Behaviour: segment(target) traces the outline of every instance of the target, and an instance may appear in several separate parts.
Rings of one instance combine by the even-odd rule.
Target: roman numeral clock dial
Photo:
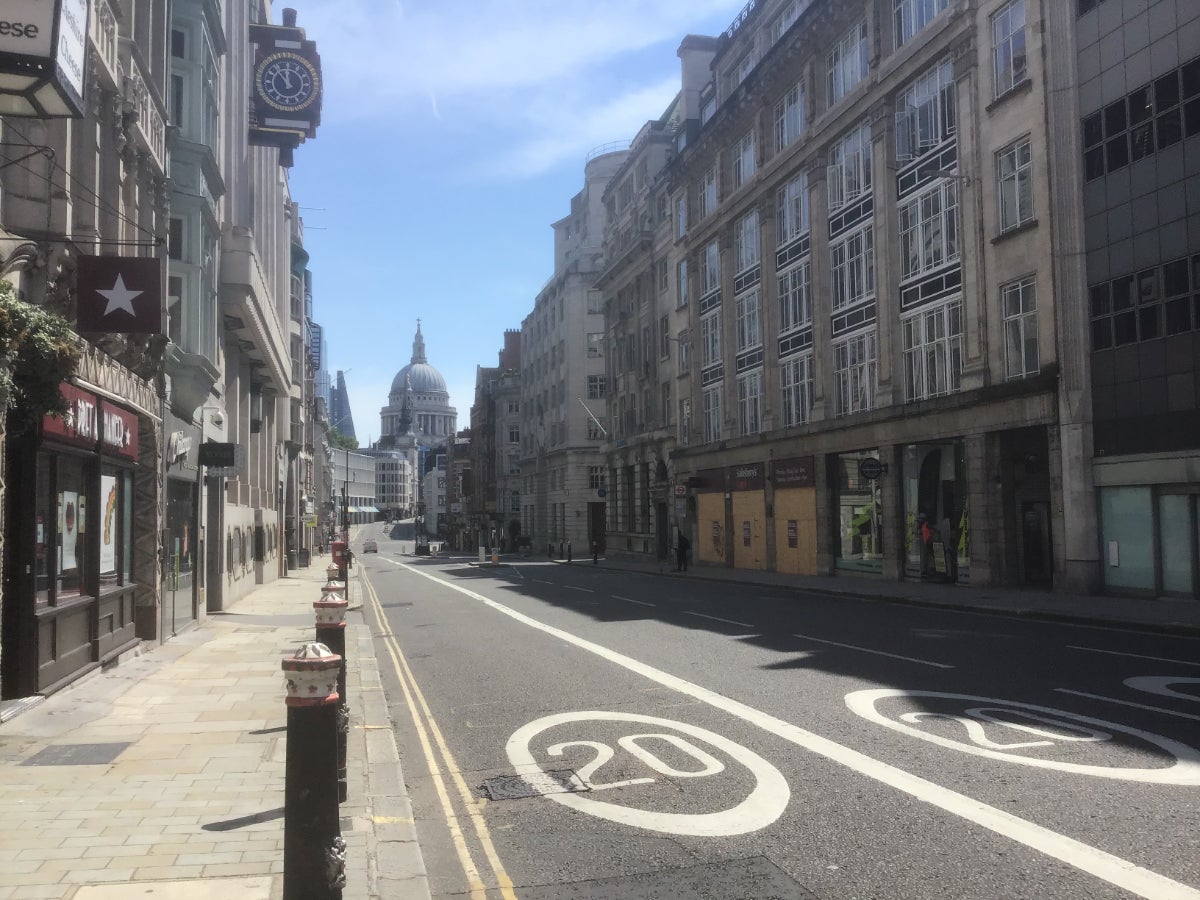
[[[319,94],[319,75],[312,62],[300,55],[286,51],[272,54],[264,58],[258,65],[255,76],[255,86],[261,98],[272,107],[283,112],[297,112],[311,105]]]

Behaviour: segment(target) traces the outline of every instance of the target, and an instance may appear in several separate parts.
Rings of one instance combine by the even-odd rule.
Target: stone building
[[[521,439],[521,332],[510,328],[504,335],[504,347],[499,353],[498,365],[494,367],[477,367],[474,403],[471,408],[470,456],[473,478],[467,508],[471,517],[471,529],[482,546],[491,546],[493,533],[497,542],[507,534],[511,521],[520,522],[522,477],[520,467]]]
[[[585,164],[583,189],[571,199],[569,215],[554,223],[554,272],[535,299],[533,310],[523,319],[521,333],[521,518],[523,534],[530,535],[536,547],[570,541],[577,553],[594,539],[602,543],[606,533],[604,430],[599,424],[608,414],[605,362],[602,348],[588,342],[604,335],[603,293],[593,285],[603,266],[604,190],[627,156],[626,149],[601,148]]]
[[[1078,155],[1070,127],[1047,131],[1047,121],[1070,121],[1069,77],[1058,71],[1048,45],[1051,27],[1066,25],[1056,3],[1034,1],[778,0],[750,3],[719,39],[696,117],[686,120],[676,134],[676,155],[664,172],[675,236],[667,273],[688,273],[682,298],[689,315],[691,428],[673,454],[672,488],[681,492],[695,556],[702,563],[800,573],[850,572],[979,584],[1036,583],[1086,591],[1096,582],[1095,510],[1088,467],[1091,433],[1086,352],[1072,334],[1083,334],[1080,221],[1068,212]]]

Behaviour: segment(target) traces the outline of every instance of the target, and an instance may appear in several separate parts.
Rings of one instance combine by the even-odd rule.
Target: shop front
[[[770,462],[770,481],[774,489],[773,502],[775,541],[775,570],[782,573],[805,575],[817,575],[817,520],[814,458],[810,456],[775,460]]]
[[[762,570],[766,568],[766,549],[765,530],[766,512],[764,467],[763,463],[749,463],[730,467],[727,478],[730,489],[733,530],[733,567],[741,569],[755,569]]]
[[[950,583],[968,582],[971,540],[969,507],[967,496],[965,448],[962,441],[905,445],[902,449],[904,527],[904,573],[906,577]]]
[[[111,400],[70,384],[60,388],[70,410],[64,417],[44,417],[39,433],[16,437],[7,446],[7,526],[3,641],[4,691],[6,699],[55,690],[137,643],[134,569],[135,511],[135,479],[138,473],[139,419],[135,412]]]
[[[834,542],[836,569],[850,572],[882,573],[885,528],[880,479],[886,468],[880,461],[878,449],[870,449],[836,455],[833,459],[837,531]]]
[[[726,544],[725,469],[713,469],[700,471],[689,480],[694,492],[696,503],[696,531],[692,539],[692,554],[697,562],[722,566],[730,564]]]

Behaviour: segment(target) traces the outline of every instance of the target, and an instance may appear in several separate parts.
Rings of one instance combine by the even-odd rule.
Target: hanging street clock
[[[315,43],[306,39],[304,31],[296,26],[296,12],[285,8],[282,26],[254,24],[250,26],[250,37],[256,48],[250,96],[249,139],[252,144],[279,147],[279,165],[286,167],[292,166],[293,150],[306,139],[314,137],[320,121],[322,90],[320,60]]]

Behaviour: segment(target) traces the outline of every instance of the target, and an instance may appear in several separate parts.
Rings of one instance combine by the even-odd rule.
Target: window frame
[[[735,311],[735,334],[736,352],[740,353],[763,346],[762,311],[761,290],[756,286],[734,297]]]
[[[1020,228],[1034,220],[1033,162],[1031,136],[1027,134],[996,151],[997,203],[1000,234]],[[1008,221],[1005,211],[1010,208],[1015,208],[1016,220]],[[1008,159],[1015,160],[1010,171],[1004,171]],[[1019,160],[1022,150],[1028,158],[1024,161]]]
[[[860,226],[847,231],[830,243],[831,298],[833,311],[839,311],[866,301],[875,295],[875,283],[873,233],[873,220],[869,219]],[[856,242],[861,242],[857,252],[852,252]],[[839,261],[839,253],[845,249],[845,257]]]
[[[873,409],[878,391],[878,334],[874,325],[867,329],[843,337],[832,345],[834,384],[835,417],[842,417]]]
[[[814,355],[812,350],[781,360],[779,364],[782,423],[783,427],[792,427],[809,423],[811,419],[813,396],[813,369]]]
[[[762,368],[758,368],[740,374],[737,379],[738,390],[739,432],[742,437],[760,433],[762,429],[762,401],[764,381]]]
[[[992,44],[994,95],[998,99],[1028,79],[1029,64],[1026,29],[1027,24],[1025,0],[1012,0],[990,17]],[[1012,24],[1019,9],[1020,25]],[[1007,28],[1002,36],[1001,27]],[[1002,58],[1006,64],[1002,69]],[[1018,54],[1017,49],[1018,41],[1020,49]]]
[[[826,55],[826,69],[827,107],[832,108],[849,94],[869,73],[869,62],[866,20],[862,19],[849,28],[834,45]]]
[[[1040,373],[1040,338],[1038,333],[1036,283],[1036,276],[1031,275],[1000,285],[1001,308],[1004,336],[1006,381],[1031,377]],[[1020,349],[1019,355],[1020,368],[1014,368],[1014,336]],[[1015,294],[1019,307],[1015,312],[1010,311],[1009,301]],[[1029,348],[1032,341],[1033,365],[1030,367]]]
[[[956,182],[947,179],[930,184],[922,191],[906,198],[898,204],[899,228],[899,247],[901,266],[901,281],[922,275],[958,260],[961,256],[957,219],[958,203]]]

